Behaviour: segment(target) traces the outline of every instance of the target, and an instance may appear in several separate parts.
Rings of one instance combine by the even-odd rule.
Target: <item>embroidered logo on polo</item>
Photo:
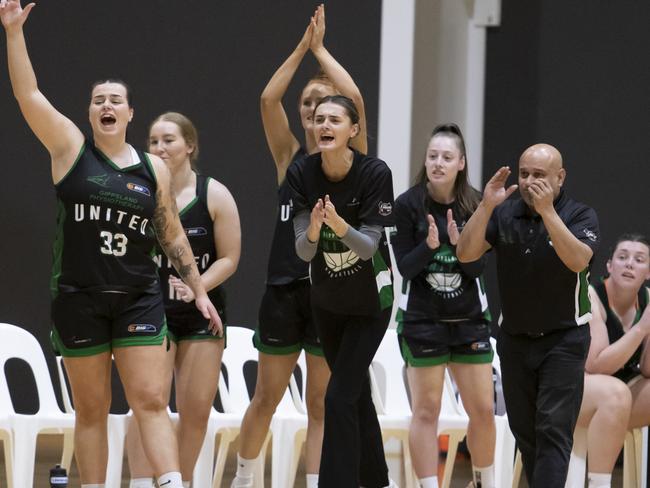
[[[592,231],[588,229],[583,229],[583,232],[587,238],[593,242],[596,242],[597,240],[597,234]]]
[[[321,229],[319,243],[319,247],[321,248],[326,266],[326,272],[330,278],[336,278],[346,276],[350,276],[358,272],[361,268],[361,263],[359,263],[359,256],[348,248],[336,235],[328,226],[324,225]]]
[[[452,248],[446,244],[442,244],[427,269],[426,281],[434,292],[442,298],[447,299],[455,298],[459,296],[463,293],[462,278],[461,274],[457,272],[458,261]]]
[[[110,177],[107,173],[99,175],[87,177],[87,181],[91,182],[105,188],[108,186],[108,182],[110,179]]]
[[[378,205],[378,211],[379,215],[384,216],[389,216],[392,212],[392,206],[391,202],[382,202],[380,201]]]

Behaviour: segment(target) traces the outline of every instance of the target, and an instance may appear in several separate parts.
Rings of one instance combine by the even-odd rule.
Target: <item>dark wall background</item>
[[[275,209],[275,171],[265,143],[258,110],[258,96],[269,78],[298,42],[315,5],[305,1],[206,2],[191,0],[178,4],[164,0],[96,2],[67,0],[63,9],[61,2],[41,1],[33,11],[26,27],[29,48],[42,90],[57,108],[85,128],[90,83],[105,76],[120,76],[132,85],[136,113],[129,138],[135,145],[144,142],[148,123],[160,112],[171,109],[187,113],[200,129],[203,171],[226,183],[238,202],[243,228],[243,250],[238,273],[228,282],[230,323],[254,326],[262,292]],[[533,142],[548,141],[562,150],[568,173],[567,188],[572,196],[593,206],[601,217],[602,251],[596,258],[595,275],[602,273],[605,251],[622,231],[635,230],[650,234],[648,187],[648,104],[650,80],[648,61],[650,3],[642,0],[527,0],[502,0],[502,26],[488,30],[484,157],[486,179],[504,162],[514,167],[522,150]],[[49,324],[48,284],[54,223],[54,199],[47,154],[28,129],[10,92],[3,35],[0,59],[0,148],[3,176],[0,180],[0,321],[22,325],[37,335],[46,349]],[[364,93],[371,137],[376,134],[380,33],[380,2],[376,0],[328,0],[326,45],[352,74]],[[294,129],[299,131],[294,109],[300,87],[316,68],[309,55],[285,100]],[[489,279],[492,301],[496,303],[496,285]],[[370,139],[370,152],[376,152],[376,140]]]
[[[256,325],[258,304],[263,290],[276,207],[275,168],[267,148],[259,116],[259,96],[268,79],[300,40],[317,3],[302,0],[227,2],[186,1],[181,4],[164,0],[95,2],[84,0],[68,0],[64,2],[42,1],[32,11],[25,27],[29,51],[42,91],[57,108],[86,131],[90,84],[99,78],[119,76],[130,84],[134,94],[135,117],[129,132],[129,142],[142,146],[151,120],[163,111],[178,110],[188,115],[200,129],[201,170],[223,182],[233,194],[239,207],[243,233],[242,256],[237,274],[227,282],[230,323],[251,326]],[[2,157],[2,177],[0,181],[0,255],[0,321],[21,325],[33,332],[47,349],[50,323],[48,283],[51,263],[51,246],[55,223],[55,202],[47,153],[29,130],[12,95],[6,65],[5,33],[0,38],[0,153]],[[364,93],[370,136],[376,135],[379,67],[380,3],[375,0],[330,0],[326,2],[327,29],[325,43],[332,54],[349,70]],[[297,114],[298,95],[306,80],[317,71],[313,57],[309,53],[284,101],[295,132],[303,137]],[[376,139],[370,139],[371,153],[376,151]]]
[[[488,180],[500,165],[507,164],[516,172],[518,158],[526,147],[536,142],[549,142],[562,152],[567,173],[566,189],[572,197],[593,207],[599,215],[602,240],[591,278],[602,275],[609,249],[620,233],[634,231],[650,235],[649,199],[650,127],[650,72],[648,65],[650,2],[634,0],[607,1],[561,0],[502,0],[502,26],[488,29],[483,180]],[[496,309],[496,281],[492,271],[488,285]]]

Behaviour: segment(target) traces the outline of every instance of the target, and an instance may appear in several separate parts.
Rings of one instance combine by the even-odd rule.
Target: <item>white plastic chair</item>
[[[211,446],[214,453],[215,436],[220,435],[219,446],[213,471],[212,488],[220,488],[229,447],[239,433],[242,419],[250,401],[244,375],[244,366],[248,361],[258,362],[258,353],[252,344],[253,330],[243,327],[229,326],[227,332],[227,345],[222,357],[222,361],[228,376],[228,385],[220,374],[219,387],[224,414],[213,410],[204,445]],[[254,478],[254,484],[256,488],[263,486],[264,480],[264,462],[266,447],[266,442],[260,456],[261,461],[255,469]],[[203,465],[208,458],[212,459],[213,455],[206,454],[201,461]]]
[[[13,358],[23,359],[30,367],[36,382],[39,404],[39,411],[34,415],[19,414],[14,411],[12,402],[2,401],[0,408],[10,420],[13,434],[14,453],[13,470],[13,487],[18,488],[28,488],[33,486],[36,443],[39,433],[48,434],[62,434],[74,432],[74,415],[62,412],[57,403],[54,391],[42,348],[34,336],[24,329],[10,324],[0,323],[0,366],[3,372],[3,379],[6,360]],[[7,382],[4,378],[0,385],[0,389],[4,390],[0,395],[0,399],[10,398]],[[63,450],[70,449],[70,445],[65,445]],[[64,440],[71,438],[67,435]]]
[[[290,376],[289,388],[277,408],[271,424],[272,440],[272,488],[283,488],[294,486],[296,474],[302,446],[306,440],[307,422],[306,407],[303,396],[301,396],[294,374]],[[306,360],[304,350],[300,355],[296,366],[301,370],[302,380],[302,393],[306,392]]]
[[[627,432],[624,444],[623,488],[641,488],[642,452],[642,445],[643,433],[642,429],[635,429]],[[587,456],[588,444],[587,429],[580,427],[576,427],[573,438],[573,444],[565,488],[584,488],[587,474]],[[523,467],[520,453],[518,450],[515,466],[515,475],[512,486],[516,488],[519,484]]]
[[[13,440],[13,434],[11,418],[7,410],[2,407],[4,405],[11,405],[11,399],[8,388],[6,385],[6,379],[4,375],[0,375],[0,399],[0,438],[3,442],[3,446],[5,463],[5,469],[8,488],[13,488],[13,465],[14,467],[13,454],[14,449]]]
[[[369,370],[372,397],[377,413],[383,436],[387,438],[394,437],[401,443],[402,447],[406,488],[416,488],[417,481],[412,467],[408,437],[409,428],[412,414],[403,377],[403,360],[400,354],[396,331],[392,329],[388,329],[376,353]],[[385,389],[380,386],[382,378],[385,382]]]
[[[108,445],[108,454],[107,469],[105,483],[106,488],[121,488],[125,440],[128,429],[128,423],[132,417],[132,411],[130,410],[125,414],[109,414],[107,425]],[[71,395],[67,385],[64,362],[62,356],[56,356],[56,362],[61,394],[64,406],[64,412],[74,414],[74,409],[71,398]],[[65,455],[68,454],[64,451],[65,460],[62,460],[62,466],[69,470],[73,453],[71,448],[68,457]],[[72,438],[73,433],[66,433],[64,436],[64,444],[67,435]],[[72,439],[71,447],[74,445]]]
[[[627,432],[624,445],[623,488],[638,488],[642,486],[641,479],[642,466],[643,462],[642,455],[643,429],[635,429]],[[573,438],[573,444],[565,488],[584,488],[587,474],[587,454],[588,446],[587,429],[580,427],[576,427]],[[521,453],[517,450],[514,469],[512,488],[518,488],[523,468]]]
[[[404,459],[404,471],[407,488],[417,487],[417,479],[412,467],[408,439],[408,433],[411,417],[411,410],[402,373],[404,363],[400,353],[396,330],[389,328],[381,343],[371,367],[371,384],[373,391],[373,396],[384,435],[396,437],[402,442]],[[449,444],[441,488],[449,488],[458,445],[465,437],[469,419],[462,406],[456,399],[449,374],[445,372],[445,380],[441,400],[441,409],[438,421],[438,435],[449,435]],[[495,458],[495,481],[497,486],[509,486],[512,475],[512,466],[514,455],[514,439],[511,434],[505,417],[495,416],[496,429]],[[386,378],[385,398],[381,397],[378,381],[378,366]],[[496,369],[500,372],[498,361],[495,353]]]

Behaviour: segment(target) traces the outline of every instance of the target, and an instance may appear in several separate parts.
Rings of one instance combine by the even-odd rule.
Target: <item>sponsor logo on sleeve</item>
[[[378,211],[379,215],[384,216],[389,216],[392,212],[392,203],[390,202],[382,202],[380,201],[378,205]]]
[[[588,229],[583,229],[583,232],[587,238],[593,242],[595,242],[597,241],[597,237],[596,233]]]

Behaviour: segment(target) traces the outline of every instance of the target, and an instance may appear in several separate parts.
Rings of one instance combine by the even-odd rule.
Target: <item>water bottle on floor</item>
[[[68,488],[68,478],[66,470],[58,464],[50,470],[50,488]]]

